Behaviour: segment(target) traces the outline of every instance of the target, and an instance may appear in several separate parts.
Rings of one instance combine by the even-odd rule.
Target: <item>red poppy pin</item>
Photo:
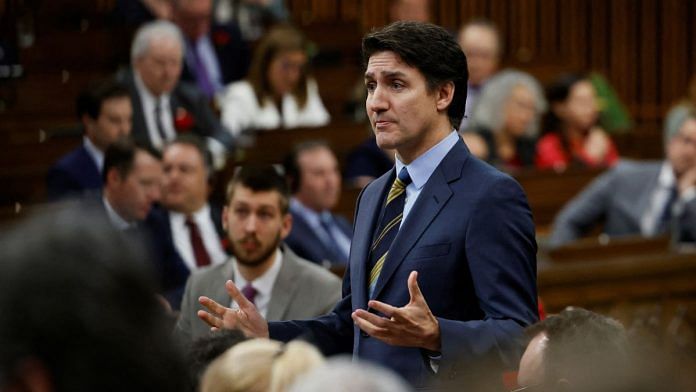
[[[178,133],[189,132],[193,128],[194,124],[194,119],[190,113],[184,108],[180,107],[176,108],[176,113],[174,121],[174,125]]]
[[[213,32],[212,37],[213,41],[216,46],[223,46],[229,43],[231,39],[230,34],[223,30],[217,30]]]

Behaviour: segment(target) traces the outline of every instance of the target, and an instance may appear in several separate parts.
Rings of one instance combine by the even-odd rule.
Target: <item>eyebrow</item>
[[[381,75],[388,78],[402,77],[406,77],[406,74],[400,71],[383,71],[382,70]],[[365,78],[374,78],[374,73],[372,72],[366,72],[365,74]]]

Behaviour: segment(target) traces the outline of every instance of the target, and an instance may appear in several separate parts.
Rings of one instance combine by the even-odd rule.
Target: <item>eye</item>
[[[397,80],[398,81],[393,81],[391,84],[392,88],[398,90],[403,89],[405,86],[402,82]]]
[[[372,81],[370,82],[366,82],[366,88],[368,92],[368,93],[372,93],[375,89],[376,87],[376,83]]]

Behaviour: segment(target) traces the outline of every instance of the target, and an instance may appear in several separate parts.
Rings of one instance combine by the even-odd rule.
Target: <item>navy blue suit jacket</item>
[[[300,257],[321,265],[326,260],[336,263],[338,260],[332,260],[332,251],[326,247],[307,221],[301,216],[295,213],[291,210],[293,221],[292,230],[284,242]],[[334,221],[340,230],[350,239],[352,236],[352,228],[349,222],[342,217],[336,215],[332,215]]]
[[[93,159],[86,150],[84,146],[80,146],[61,158],[50,168],[46,178],[47,184],[47,195],[50,200],[55,200],[69,196],[79,196],[91,191],[100,191],[102,187],[102,179],[100,171]]]
[[[172,237],[171,226],[168,210],[158,206],[152,209],[145,222],[152,243],[151,248],[155,272],[164,296],[169,302],[173,309],[178,310],[181,304],[186,282],[190,274],[190,270],[177,250]],[[210,205],[211,219],[214,223],[219,236],[224,239],[224,233],[221,221],[221,209]]]
[[[449,378],[478,361],[494,359],[515,366],[523,348],[520,339],[524,328],[537,320],[536,260],[535,232],[531,213],[524,192],[515,180],[470,155],[461,139],[435,170],[421,192],[394,241],[377,282],[374,294],[375,299],[399,307],[406,305],[410,298],[406,281],[411,271],[419,271],[418,284],[432,312],[438,319],[441,335],[441,357],[438,375]],[[361,332],[352,322],[351,314],[354,310],[368,308],[367,266],[371,241],[385,197],[395,175],[393,169],[365,188],[359,197],[355,215],[354,232],[348,270],[344,279],[343,297],[331,314],[312,320],[269,323],[270,337],[279,340],[287,340],[307,334],[327,353],[334,353],[352,346],[352,355],[389,366],[418,387],[431,383],[433,374],[429,360],[420,349],[388,345]]]

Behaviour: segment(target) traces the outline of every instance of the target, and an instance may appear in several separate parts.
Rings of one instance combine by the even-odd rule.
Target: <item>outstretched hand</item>
[[[418,347],[433,351],[439,351],[441,346],[439,325],[437,320],[430,310],[421,292],[417,282],[418,272],[412,271],[407,281],[410,298],[409,303],[403,307],[398,308],[382,302],[373,300],[368,302],[369,307],[383,314],[385,318],[362,309],[358,309],[352,313],[352,318],[361,330],[371,336],[391,345],[409,347]]]
[[[234,309],[221,305],[215,301],[205,296],[200,296],[199,301],[207,310],[199,310],[197,313],[198,317],[208,324],[212,330],[227,329],[239,329],[248,337],[263,337],[267,338],[269,336],[268,325],[266,321],[256,308],[238,289],[231,280],[228,280],[225,285],[227,291],[231,298],[236,302],[239,307],[238,309]]]

